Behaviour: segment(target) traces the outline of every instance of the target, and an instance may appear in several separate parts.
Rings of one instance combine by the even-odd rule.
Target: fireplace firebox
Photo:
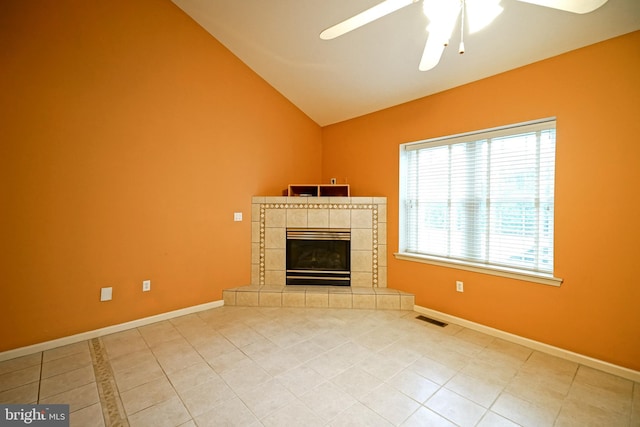
[[[350,229],[296,228],[288,228],[286,235],[286,285],[327,285],[350,286]]]

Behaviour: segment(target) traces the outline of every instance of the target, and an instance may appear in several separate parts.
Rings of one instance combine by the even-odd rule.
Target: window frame
[[[448,146],[459,143],[468,142],[484,139],[511,136],[543,129],[556,128],[557,122],[555,117],[542,119],[482,130],[400,144],[400,153],[399,176],[400,180],[399,197],[399,250],[394,255],[396,259],[417,262],[469,271],[554,286],[560,286],[562,279],[554,276],[555,268],[555,262],[551,273],[535,271],[515,267],[490,264],[486,262],[476,262],[432,255],[421,254],[407,251],[407,174],[407,156],[407,152],[425,148],[441,146]],[[554,176],[554,206],[555,204],[555,174]],[[555,241],[555,228],[553,237]],[[555,242],[553,246],[555,251]]]

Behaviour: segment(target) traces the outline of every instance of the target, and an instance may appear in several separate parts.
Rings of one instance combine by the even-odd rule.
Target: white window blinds
[[[555,143],[555,119],[497,129],[489,131],[402,145],[401,157],[401,252],[418,254],[491,266],[513,268],[527,272],[551,274],[553,270]]]

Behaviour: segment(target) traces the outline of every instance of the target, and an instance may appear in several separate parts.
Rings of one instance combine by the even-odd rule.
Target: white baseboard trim
[[[222,307],[224,303],[223,299],[211,302],[172,311],[127,322],[77,334],[36,344],[5,351],[0,353],[0,362],[3,361],[71,344],[126,330],[143,326],[153,323],[214,308]]]
[[[637,371],[577,353],[530,339],[513,334],[454,316],[416,305],[414,305],[414,311],[434,319],[447,323],[451,323],[511,342],[545,353],[587,366],[596,369],[636,382],[640,382],[640,371]]]

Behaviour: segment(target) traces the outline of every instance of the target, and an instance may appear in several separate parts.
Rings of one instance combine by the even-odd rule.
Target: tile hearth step
[[[334,308],[379,309],[414,310],[415,298],[413,294],[388,288],[374,288],[331,286],[288,286],[250,285],[224,290],[223,294],[224,304],[231,306],[293,307]]]

